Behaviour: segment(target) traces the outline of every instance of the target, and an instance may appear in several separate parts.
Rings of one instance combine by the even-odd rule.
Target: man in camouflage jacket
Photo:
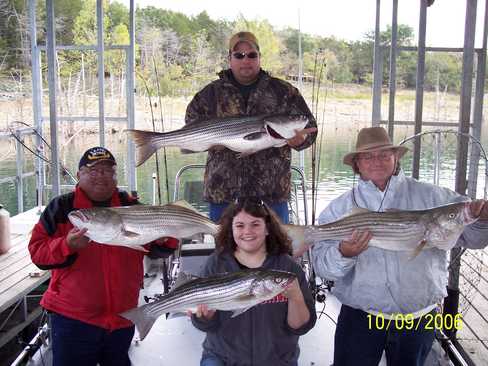
[[[212,82],[195,95],[187,108],[185,122],[189,124],[213,118],[236,116],[253,116],[267,114],[299,114],[307,116],[309,120],[306,128],[287,141],[287,145],[279,148],[271,148],[243,157],[238,157],[238,153],[222,147],[209,148],[204,179],[204,197],[210,204],[210,217],[216,222],[228,203],[239,197],[259,197],[273,208],[284,222],[288,222],[287,200],[289,199],[291,182],[291,147],[298,151],[309,147],[316,138],[316,122],[300,92],[289,83],[271,76],[260,68],[259,46],[256,38],[251,32],[238,32],[229,41],[229,58],[230,68],[219,73],[219,79]]]

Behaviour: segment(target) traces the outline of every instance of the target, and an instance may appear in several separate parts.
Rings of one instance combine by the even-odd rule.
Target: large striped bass
[[[306,116],[296,115],[271,115],[267,116],[254,116],[217,118],[187,125],[180,129],[164,133],[136,130],[127,130],[129,137],[133,139],[137,148],[137,167],[142,164],[159,148],[172,146],[196,152],[205,151],[214,146],[223,146],[234,151],[248,155],[267,148],[284,146],[287,139],[294,137],[297,130],[303,130],[308,122]]]
[[[187,238],[200,233],[215,235],[219,227],[209,219],[197,211],[189,204],[184,201],[179,201],[174,203],[158,206],[137,205],[118,207],[96,207],[74,211],[67,215],[72,224],[80,229],[87,228],[88,230],[85,235],[94,241],[103,244],[126,246],[134,249],[145,250],[142,245],[162,237],[167,236],[178,238]]]
[[[277,270],[255,269],[247,269],[241,271],[217,275],[205,278],[196,278],[175,287],[173,291],[153,302],[127,311],[119,314],[125,318],[130,320],[136,325],[141,341],[145,338],[158,317],[169,312],[185,312],[189,310],[195,313],[197,305],[204,304],[211,310],[233,311],[232,317],[239,315],[255,305],[273,298],[284,290],[297,276],[293,273]]]
[[[286,225],[285,229],[292,240],[294,251],[299,253],[305,244],[317,243],[324,240],[342,240],[350,238],[354,230],[369,231],[373,234],[368,245],[395,251],[417,251],[421,249],[434,247],[444,250],[449,250],[455,245],[465,226],[475,222],[477,218],[472,217],[469,208],[469,202],[459,202],[445,205],[430,209],[409,211],[405,210],[389,210],[385,212],[375,212],[363,209],[356,210],[351,214],[333,222],[316,226],[300,226]]]

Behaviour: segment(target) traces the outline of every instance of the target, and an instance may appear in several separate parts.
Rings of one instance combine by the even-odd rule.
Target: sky
[[[239,14],[250,20],[258,19],[267,20],[277,29],[288,27],[298,28],[298,19],[300,14],[300,27],[302,32],[314,35],[327,36],[334,36],[339,39],[350,40],[362,40],[365,33],[375,28],[375,20],[376,0],[301,0],[297,1],[283,0],[247,0],[243,1],[205,0],[135,0],[136,6],[145,7],[149,5],[180,12],[189,16],[196,15],[205,10],[212,19],[235,20]],[[427,26],[426,45],[434,47],[462,47],[464,42],[464,28],[466,8],[466,0],[435,0],[434,4],[427,8]],[[409,24],[418,35],[420,0],[399,0],[398,11],[398,24]],[[481,48],[483,32],[484,5],[486,1],[478,0],[475,46]],[[380,18],[382,31],[386,30],[387,24],[391,24],[392,14],[392,0],[381,0]],[[128,6],[129,0],[117,0]]]

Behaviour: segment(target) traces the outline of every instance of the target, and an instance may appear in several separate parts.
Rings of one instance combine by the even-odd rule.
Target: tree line
[[[293,28],[275,29],[267,20],[250,20],[240,16],[232,21],[211,19],[206,12],[191,16],[168,10],[149,6],[136,8],[136,68],[138,78],[148,81],[144,92],[156,93],[156,84],[159,94],[171,96],[190,95],[216,77],[216,73],[227,65],[228,39],[232,33],[242,30],[249,30],[255,33],[260,43],[263,67],[277,77],[292,78],[298,74],[298,30]],[[303,59],[303,71],[309,81],[317,72],[317,59],[325,65],[323,77],[330,83],[355,83],[368,85],[372,83],[374,38],[374,31],[365,33],[361,40],[348,41],[332,37],[324,37],[302,33],[301,40]],[[0,75],[13,78],[30,73],[30,43],[28,31],[27,0],[0,0]],[[58,45],[96,45],[96,0],[55,0],[56,40]],[[84,91],[96,90],[97,56],[91,51],[58,51],[59,76],[73,88],[80,88],[82,79]],[[425,89],[458,92],[460,87],[462,55],[454,53],[433,53],[427,52]],[[105,1],[104,6],[105,45],[127,45],[129,41],[129,16],[127,6],[115,1],[111,2]],[[400,87],[414,88],[416,80],[416,52],[402,50],[397,57],[397,82]],[[120,50],[110,50],[105,53],[106,75],[112,79],[112,92],[122,88],[125,78],[125,53]],[[389,48],[392,30],[388,27],[380,36],[383,49],[383,84],[388,85]],[[37,35],[39,44],[45,44],[46,34],[46,14],[44,1],[38,1],[37,18],[38,26]],[[398,46],[414,46],[414,30],[408,25],[398,25]]]

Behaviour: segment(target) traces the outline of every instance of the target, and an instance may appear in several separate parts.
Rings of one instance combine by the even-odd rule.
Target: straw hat
[[[365,153],[382,150],[393,149],[398,150],[398,157],[399,159],[409,150],[403,146],[393,145],[385,129],[381,127],[372,127],[370,128],[364,128],[359,131],[356,144],[356,150],[345,155],[343,159],[344,164],[354,167],[353,161],[356,154],[361,153]]]

